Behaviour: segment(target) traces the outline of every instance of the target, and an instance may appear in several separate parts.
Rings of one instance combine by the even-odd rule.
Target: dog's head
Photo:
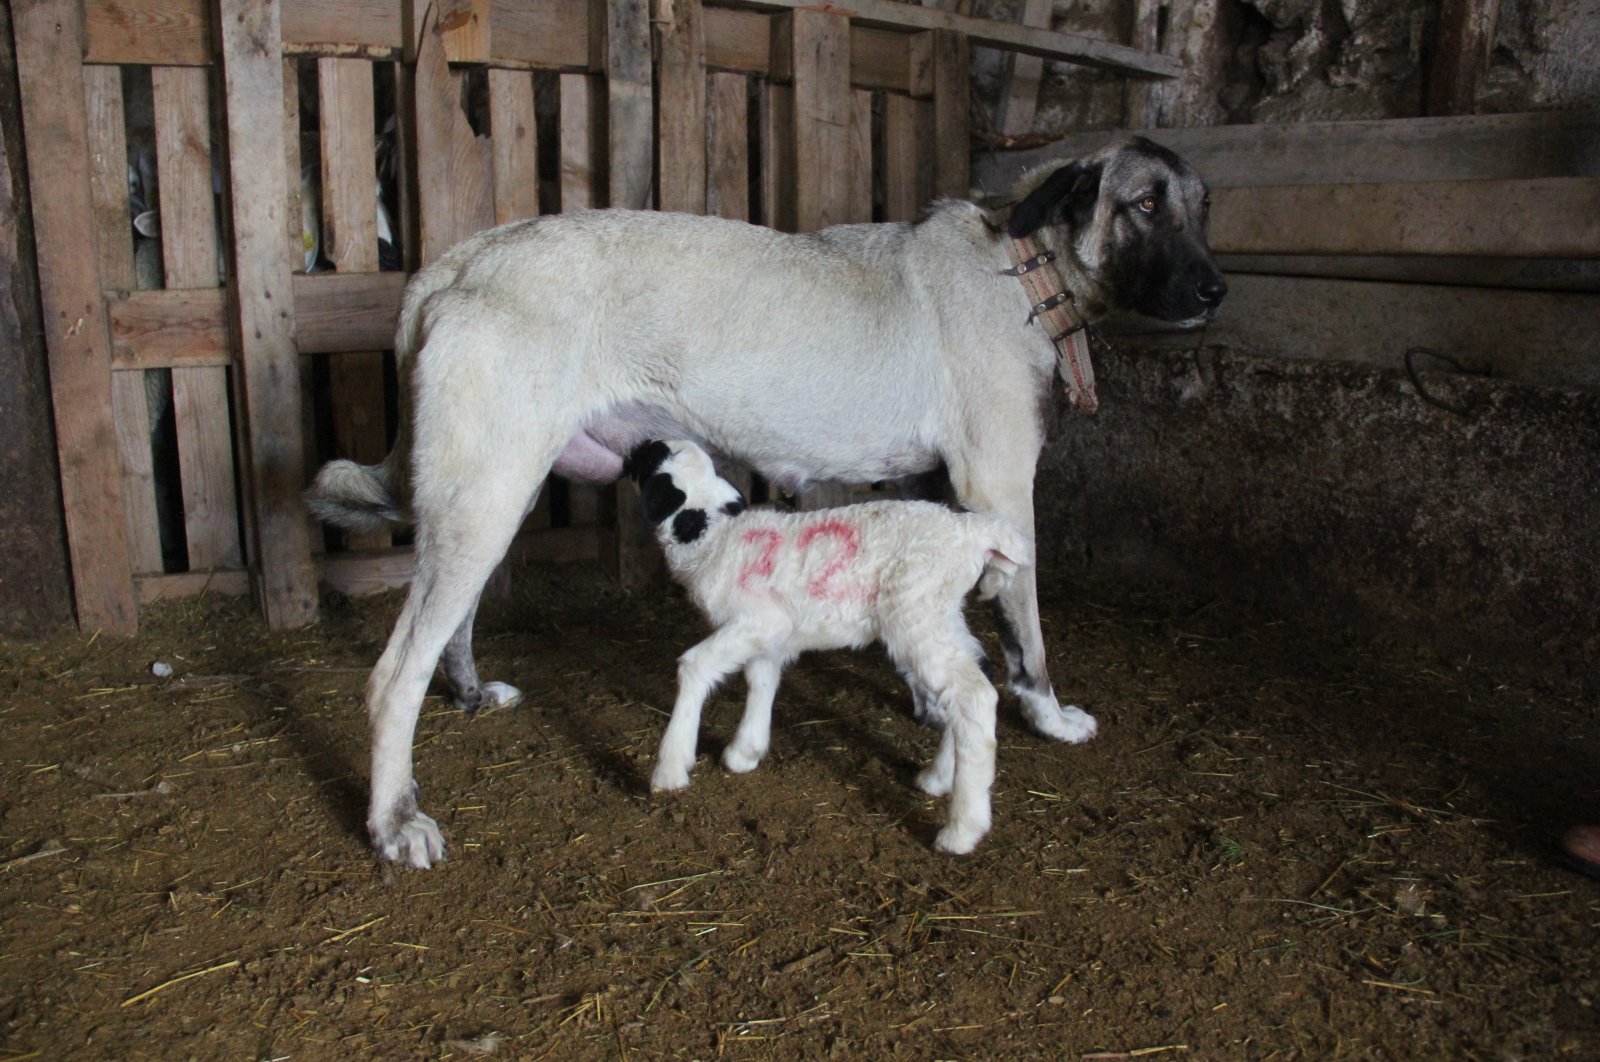
[[[1132,137],[1066,165],[1030,173],[1022,180],[1026,195],[1013,207],[1007,225],[1011,237],[1033,236],[1043,245],[1073,259],[1095,290],[1088,295],[1114,309],[1129,309],[1170,322],[1199,323],[1214,317],[1228,288],[1208,243],[1209,193],[1199,174],[1175,153],[1143,137]]]
[[[639,445],[631,453],[625,470],[640,486],[642,512],[647,522],[656,528],[663,542],[690,543],[702,537],[714,522],[735,516],[747,507],[745,497],[734,485],[716,474],[711,458],[694,442],[652,440]]]

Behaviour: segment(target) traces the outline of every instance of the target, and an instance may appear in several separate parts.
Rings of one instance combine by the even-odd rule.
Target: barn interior
[[[855,0],[812,6],[793,0],[18,0],[0,11],[0,439],[0,629],[0,1057],[305,1057],[1576,1058],[1600,1056],[1600,884],[1565,859],[1563,832],[1600,821],[1600,85],[1600,12],[1582,0]],[[717,766],[743,698],[735,682],[708,705],[693,787],[652,796],[649,770],[676,684],[675,658],[705,630],[692,602],[666,584],[634,490],[551,483],[508,556],[478,619],[481,669],[526,691],[521,706],[465,716],[435,689],[417,730],[419,781],[452,846],[448,862],[420,872],[376,862],[367,841],[365,682],[396,618],[413,565],[406,533],[341,534],[308,520],[300,492],[325,459],[381,459],[402,415],[392,333],[406,277],[463,238],[498,223],[592,206],[713,213],[798,233],[837,223],[912,221],[933,198],[1003,199],[1025,171],[1075,158],[1134,130],[1183,155],[1212,187],[1211,241],[1230,288],[1218,320],[1186,330],[1124,313],[1100,324],[1092,347],[1099,411],[1074,410],[1057,388],[1035,485],[1043,625],[1057,692],[1100,718],[1095,741],[1067,747],[1037,737],[1002,690],[994,833],[967,858],[931,850],[942,807],[910,784],[936,743],[882,652],[813,654],[785,676],[770,756],[755,776]],[[808,509],[892,495],[879,484],[786,493],[749,482],[768,504]],[[996,646],[994,621],[974,606],[973,628]]]

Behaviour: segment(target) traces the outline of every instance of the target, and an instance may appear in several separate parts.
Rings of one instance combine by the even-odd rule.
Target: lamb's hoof
[[[724,749],[722,760],[724,767],[732,773],[740,774],[747,773],[755,769],[760,763],[764,753],[747,750],[737,745],[729,745]]]
[[[931,765],[918,773],[915,781],[918,788],[924,793],[932,797],[942,797],[948,795],[953,785],[953,772],[939,769],[936,765]]]
[[[987,827],[980,828],[972,825],[962,826],[952,823],[947,825],[935,836],[934,847],[939,851],[955,855],[964,855],[972,852],[987,832]]]
[[[674,792],[683,790],[689,787],[690,783],[689,771],[686,767],[672,766],[664,764],[658,764],[651,776],[651,786],[652,792]]]
[[[442,832],[431,817],[420,811],[413,811],[410,815],[388,827],[368,824],[375,850],[385,860],[425,870],[445,858],[445,844]]]
[[[470,715],[485,709],[491,710],[514,707],[522,701],[522,694],[520,690],[508,684],[500,682],[488,682],[481,685],[473,694],[466,697],[457,697],[454,702],[460,710]]]

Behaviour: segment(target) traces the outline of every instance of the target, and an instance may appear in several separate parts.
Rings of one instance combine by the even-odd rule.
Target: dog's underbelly
[[[577,482],[605,484],[621,478],[625,458],[639,443],[652,439],[687,439],[722,455],[747,462],[775,484],[794,492],[810,483],[826,481],[865,482],[894,479],[936,468],[939,458],[932,448],[901,440],[845,440],[829,432],[826,424],[815,424],[808,438],[786,438],[771,425],[707,424],[695,426],[657,406],[641,404],[612,409],[570,436],[552,467],[555,474]]]

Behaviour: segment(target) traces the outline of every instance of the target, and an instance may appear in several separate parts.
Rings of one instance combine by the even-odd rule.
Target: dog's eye
[[[1157,200],[1155,196],[1146,196],[1138,202],[1138,208],[1143,212],[1147,214],[1153,214],[1157,208]]]

